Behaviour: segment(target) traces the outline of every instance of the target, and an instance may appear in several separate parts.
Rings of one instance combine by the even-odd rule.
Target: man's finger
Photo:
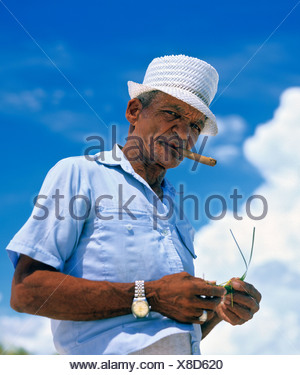
[[[232,293],[234,294],[229,294],[224,297],[223,300],[226,305],[232,305],[232,302],[248,309],[252,311],[250,312],[256,313],[259,309],[259,305],[255,299],[252,296],[239,293]]]
[[[227,322],[233,325],[240,325],[244,323],[245,321],[239,316],[233,312],[229,310],[226,307],[226,312],[223,310],[220,311],[221,318]]]
[[[221,286],[211,285],[205,282],[201,281],[197,282],[199,283],[195,283],[195,294],[198,295],[222,297],[226,292],[225,288]]]
[[[207,298],[199,296],[197,296],[197,297],[199,301],[199,305],[201,305],[201,308],[212,310],[215,310],[217,306],[221,301],[221,298],[219,297],[213,297]]]
[[[232,279],[231,284],[233,288],[234,289],[241,292],[251,295],[258,303],[260,302],[262,297],[259,291],[251,284],[245,282],[239,279]]]
[[[239,318],[245,320],[243,321],[247,321],[253,318],[253,312],[249,309],[243,306],[237,305],[239,304],[235,304],[232,306],[227,304],[226,309],[227,307],[227,311],[230,311],[239,317]]]

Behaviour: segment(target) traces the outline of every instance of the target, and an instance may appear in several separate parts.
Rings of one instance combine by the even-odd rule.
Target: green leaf
[[[246,277],[248,269],[252,259],[253,251],[254,247],[255,231],[255,227],[253,228],[252,243],[251,248],[250,255],[248,263],[247,263],[243,253],[240,248],[233,233],[231,229],[230,230],[232,236],[236,244],[244,262],[246,267],[246,269],[244,273],[240,278],[240,280],[244,281]]]
[[[243,253],[240,248],[232,231],[230,228],[230,230],[231,234],[235,242],[242,257],[246,267],[246,270],[248,266],[245,258]]]

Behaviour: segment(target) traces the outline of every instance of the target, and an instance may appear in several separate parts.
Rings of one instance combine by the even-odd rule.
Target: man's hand
[[[239,325],[243,324],[252,318],[255,313],[259,310],[259,304],[261,300],[261,295],[254,286],[241,280],[238,278],[232,278],[229,284],[232,288],[232,293],[228,293],[225,297],[224,295],[222,302],[218,305],[216,310],[218,315],[220,319],[224,320],[232,325]]]
[[[205,309],[207,312],[207,320],[211,319],[218,305],[221,301],[221,297],[225,294],[225,289],[208,282],[200,278],[196,278],[185,272],[169,275],[158,280],[145,283],[146,296],[151,306],[152,310],[160,313],[165,316],[183,323],[195,323],[200,324],[199,318]]]

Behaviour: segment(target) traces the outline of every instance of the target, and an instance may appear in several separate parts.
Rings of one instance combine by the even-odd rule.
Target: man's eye
[[[179,118],[179,115],[175,112],[166,110],[165,112],[168,114],[169,114],[176,118]]]
[[[196,124],[195,123],[191,123],[191,127],[194,129],[196,129],[200,134],[201,130],[200,127]]]

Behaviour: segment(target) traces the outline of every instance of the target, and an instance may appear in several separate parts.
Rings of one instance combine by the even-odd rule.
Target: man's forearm
[[[40,315],[55,319],[64,320],[83,321],[103,319],[131,313],[131,305],[134,293],[134,283],[112,283],[105,281],[94,281],[78,278],[53,271],[45,271],[37,270],[25,278],[22,283],[17,284],[15,279],[13,282],[13,290],[11,304],[14,309],[18,311],[36,315]]]
[[[213,318],[201,325],[202,335],[202,340],[209,334],[214,327],[222,321],[223,320],[219,318],[217,314],[216,313],[213,317]]]
[[[84,321],[105,319],[123,315],[131,314],[131,307],[133,300],[135,287],[134,283],[123,283],[103,281],[94,281],[63,274],[52,267],[23,255],[17,265],[12,286],[11,306],[17,311],[62,320]],[[165,275],[161,279],[145,282],[146,295],[152,310],[170,318],[185,323],[200,323],[196,317],[205,309],[215,310],[220,299],[224,292],[224,288],[211,285],[204,280],[192,276],[185,272],[175,274]],[[198,298],[199,294],[213,297],[207,300]]]

